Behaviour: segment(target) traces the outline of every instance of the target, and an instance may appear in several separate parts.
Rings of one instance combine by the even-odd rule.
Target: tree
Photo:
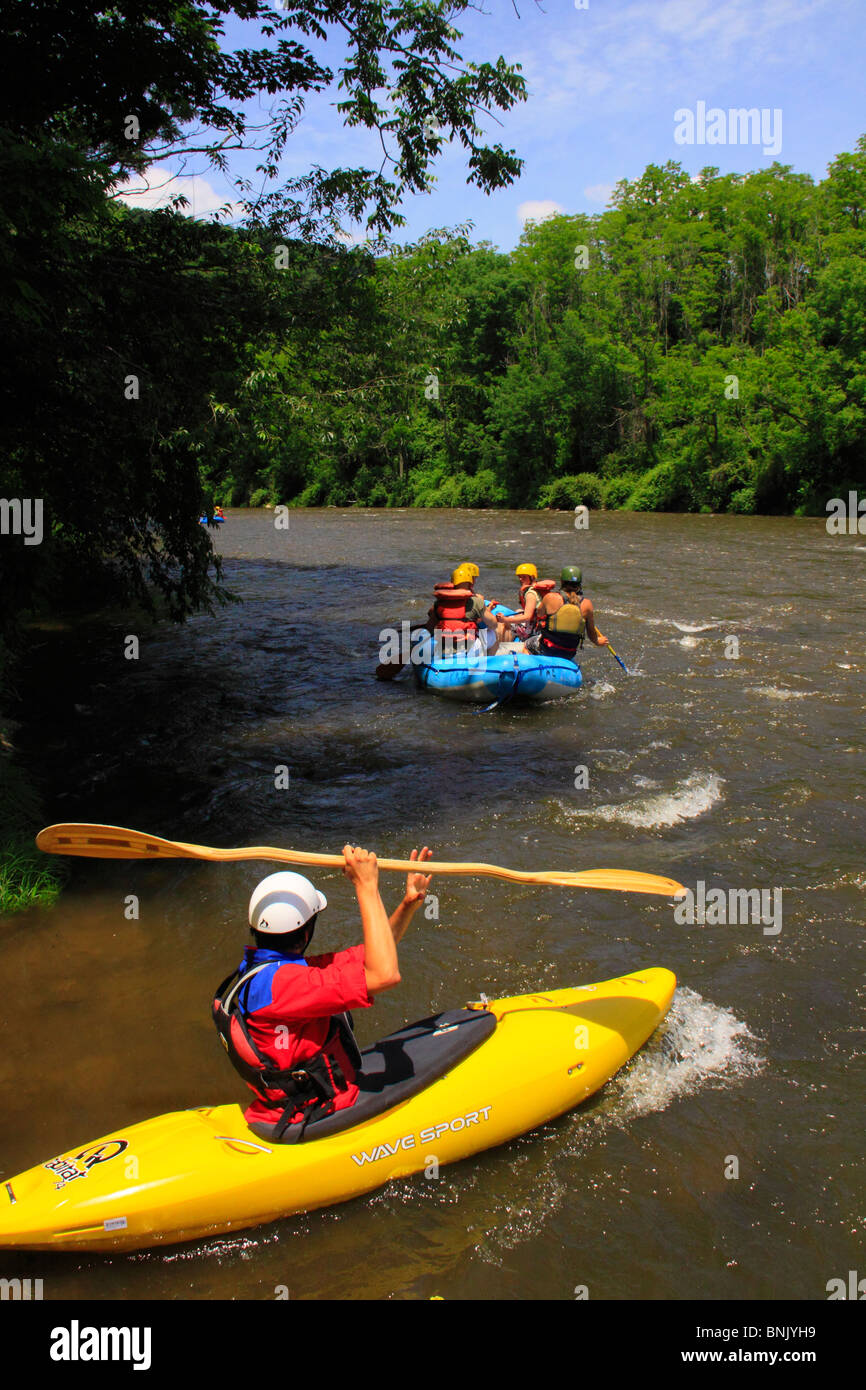
[[[128,175],[169,163],[176,174],[200,157],[225,174],[232,154],[249,149],[259,154],[259,188],[240,174],[232,179],[247,218],[307,238],[340,230],[342,219],[365,220],[373,233],[385,234],[404,221],[398,207],[405,193],[430,191],[433,165],[446,140],[457,140],[467,152],[468,180],[487,192],[511,182],[522,166],[513,152],[485,142],[480,121],[526,97],[523,78],[500,57],[493,62],[463,63],[457,46],[461,37],[454,24],[473,0],[419,3],[382,0],[284,0],[272,6],[259,0],[122,0],[108,8],[97,0],[69,0],[59,7],[50,0],[13,0],[1,29],[9,77],[0,94],[0,122],[16,139],[49,141],[82,152],[112,187]],[[383,154],[378,168],[314,169],[285,179],[279,165],[310,95],[334,88],[341,94],[337,106],[346,126],[377,131]],[[228,52],[224,45],[226,22],[231,17],[257,27],[264,42],[259,47]],[[335,64],[329,67],[312,50],[335,48]],[[265,105],[265,118],[256,124],[249,112]]]
[[[107,7],[98,0],[12,0],[0,20],[8,77],[0,92],[0,334],[13,355],[0,384],[7,494],[41,499],[49,532],[43,547],[4,544],[0,558],[5,618],[39,595],[48,601],[109,577],[117,600],[160,598],[162,609],[177,619],[223,595],[210,573],[212,550],[198,522],[201,464],[225,445],[230,420],[256,370],[259,352],[280,353],[276,334],[284,292],[274,260],[274,241],[335,237],[344,220],[365,221],[372,236],[383,237],[402,221],[399,201],[408,192],[429,190],[435,159],[448,138],[464,145],[469,181],[488,191],[512,180],[521,161],[482,134],[483,113],[508,109],[524,96],[523,80],[503,61],[463,64],[453,22],[471,3],[287,0],[276,9],[254,0],[121,0]],[[196,224],[173,212],[131,213],[113,198],[128,175],[165,165],[178,174],[195,158],[227,172],[234,152],[258,150],[260,186],[234,178],[246,216],[244,230]],[[377,131],[383,146],[379,168],[311,169],[286,180],[279,164],[308,96],[339,84],[344,124]],[[284,476],[288,460],[272,462],[273,443],[265,427],[244,450],[243,483],[264,467]],[[224,43],[228,18],[255,25],[262,35],[257,48],[228,51]],[[335,63],[328,67],[314,51],[336,46]],[[265,117],[258,125],[249,112],[264,105]]]

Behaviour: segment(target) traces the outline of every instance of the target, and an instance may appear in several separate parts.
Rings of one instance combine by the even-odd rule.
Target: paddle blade
[[[609,643],[608,644],[608,650],[626,674],[629,674],[628,668]]]
[[[672,898],[683,897],[686,892],[685,887],[675,880],[665,877],[640,872],[597,869],[561,875],[550,874],[548,878],[557,880],[564,886],[585,887],[621,891],[650,893]]]
[[[141,832],[119,827],[90,825],[82,823],[52,825],[40,831],[36,838],[36,845],[42,852],[105,859],[146,859],[172,857],[193,857],[184,845]]]

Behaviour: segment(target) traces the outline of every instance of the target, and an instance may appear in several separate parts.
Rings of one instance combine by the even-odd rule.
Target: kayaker
[[[475,581],[479,574],[478,567],[469,562],[463,562],[452,572],[450,584],[435,585],[434,602],[429,611],[428,618],[431,632],[448,635],[441,642],[445,655],[452,655],[478,639],[482,640],[488,653],[493,654],[498,646],[497,621],[483,595],[475,594]]]
[[[595,626],[593,603],[582,593],[582,571],[577,567],[567,567],[562,570],[560,578],[560,590],[549,593],[542,600],[537,609],[537,631],[525,642],[524,651],[534,655],[551,655],[568,659],[575,659],[586,635],[598,647],[608,646],[608,640]]]
[[[389,919],[378,889],[378,867],[375,854],[344,845],[344,872],[354,885],[360,911],[363,942],[345,950],[305,958],[320,911],[328,905],[325,897],[308,879],[294,872],[278,872],[259,882],[250,899],[249,920],[254,944],[247,947],[238,969],[219,986],[213,1007],[213,1018],[231,1061],[257,1098],[244,1114],[248,1124],[260,1136],[275,1142],[296,1142],[308,1121],[354,1105],[359,1095],[355,1077],[361,1061],[347,1009],[370,1006],[375,995],[400,983],[397,945],[426,894],[431,878],[420,871],[408,874],[403,898]],[[426,846],[409,857],[420,864],[433,855]]]

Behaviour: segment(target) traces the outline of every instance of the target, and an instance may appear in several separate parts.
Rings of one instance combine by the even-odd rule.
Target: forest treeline
[[[197,523],[202,504],[324,506],[592,507],[816,514],[863,481],[866,424],[866,137],[833,161],[821,182],[780,164],[742,176],[707,168],[695,179],[672,161],[617,184],[607,211],[530,224],[513,252],[473,243],[471,226],[433,231],[411,246],[395,242],[406,195],[428,191],[445,138],[463,147],[468,179],[489,193],[514,181],[522,167],[514,152],[481,143],[476,113],[491,104],[505,111],[526,95],[521,75],[502,59],[465,65],[445,10],[367,0],[347,29],[342,11],[299,0],[272,11],[264,0],[177,0],[169,6],[60,7],[38,0],[0,21],[11,75],[0,93],[0,331],[7,355],[0,383],[0,641],[26,611],[62,608],[104,592],[180,620],[223,596],[208,533]],[[238,177],[239,224],[130,207],[118,195],[128,178],[184,164],[190,140],[224,174],[230,149],[258,148],[262,186]],[[344,117],[394,142],[387,176],[359,167],[281,179],[281,159],[309,92],[341,87]],[[259,21],[265,46],[232,54],[225,47],[222,22],[229,14]],[[339,71],[323,67],[306,40],[339,31]],[[247,125],[248,102],[281,92],[260,131]],[[337,231],[348,220],[367,227],[372,243],[347,246]],[[40,538],[10,535],[38,500]],[[371,84],[393,107],[369,101]]]
[[[3,607],[0,637],[24,610],[83,602],[109,584],[115,596],[181,619],[222,594],[207,532],[196,521],[204,500],[230,505],[610,508],[824,514],[828,500],[864,483],[866,450],[866,137],[833,161],[823,182],[780,165],[743,176],[707,169],[695,180],[672,162],[617,185],[608,211],[530,223],[513,252],[473,243],[469,227],[431,232],[415,244],[372,250],[286,236],[281,227],[196,221],[176,209],[144,212],[115,198],[106,172],[54,139],[23,140],[0,130],[4,216],[2,326],[9,362],[0,382],[3,499],[41,499],[44,531],[39,544],[11,543],[12,514],[4,511],[0,566]]]
[[[528,227],[513,253],[471,243],[467,230],[432,232],[419,242],[374,259],[356,250],[340,256],[293,245],[275,253],[281,325],[276,339],[260,351],[232,406],[220,402],[202,473],[220,501],[231,504],[285,503],[303,506],[573,507],[823,514],[828,499],[863,481],[866,439],[866,138],[852,154],[840,154],[821,183],[781,165],[743,176],[707,169],[694,180],[675,163],[649,167],[639,179],[618,184],[610,208],[599,216],[558,216]]]

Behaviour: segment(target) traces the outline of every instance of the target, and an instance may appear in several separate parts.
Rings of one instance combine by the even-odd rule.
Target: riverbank
[[[0,915],[10,914],[34,906],[48,907],[57,899],[61,884],[60,874],[35,847],[34,837],[43,823],[41,798],[36,784],[19,760],[15,745],[17,726],[6,714],[15,696],[12,656],[6,644],[0,641]]]
[[[32,907],[50,907],[56,900],[61,890],[63,878],[55,863],[39,852],[34,843],[35,835],[44,823],[41,797],[26,768],[17,763],[7,720],[0,727],[0,864],[0,915],[7,915]]]
[[[62,814],[61,802],[81,784],[87,757],[98,758],[102,736],[98,728],[82,759],[81,727],[90,713],[89,702],[101,652],[114,651],[126,665],[127,637],[134,636],[138,643],[161,626],[157,620],[139,609],[106,608],[49,616],[42,613],[17,630],[14,644],[0,642],[0,917],[54,905],[71,876],[72,865],[46,856],[35,847],[35,836],[44,825]]]

